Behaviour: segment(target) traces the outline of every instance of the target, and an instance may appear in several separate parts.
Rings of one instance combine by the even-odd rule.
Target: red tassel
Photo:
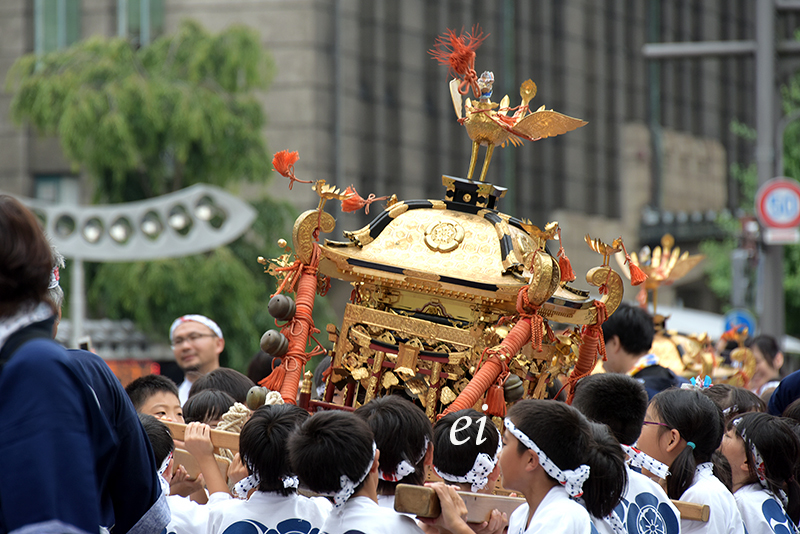
[[[276,153],[273,158],[273,170],[290,179],[289,189],[291,190],[295,181],[302,183],[313,183],[310,181],[300,180],[295,177],[294,170],[294,164],[299,160],[299,155],[297,151],[282,150]]]
[[[641,284],[646,280],[647,276],[641,269],[638,265],[632,263],[631,258],[626,249],[624,243],[622,243],[622,248],[626,258],[625,262],[629,267],[631,284],[634,286],[637,286]]]
[[[560,247],[557,255],[561,274],[561,281],[566,282],[571,282],[575,280],[576,276],[569,260],[565,252],[561,238],[561,228],[558,228],[558,234]]]
[[[642,284],[646,280],[647,276],[638,266],[632,263],[629,263],[630,272],[631,276],[631,285],[636,286]]]
[[[285,367],[283,363],[276,368],[266,377],[260,381],[258,384],[272,391],[280,391],[282,385],[283,385],[285,374]]]
[[[559,258],[559,266],[561,273],[561,281],[566,282],[571,282],[575,280],[576,276],[572,268],[570,261],[566,255],[564,255]]]
[[[370,194],[367,199],[362,198],[355,189],[353,185],[347,187],[344,193],[345,197],[341,202],[342,210],[346,212],[351,212],[359,210],[366,205],[365,213],[369,215],[369,205],[373,202],[387,199],[387,196],[376,198],[374,194]]]
[[[501,384],[495,382],[489,389],[486,396],[486,403],[487,407],[485,411],[486,414],[492,416],[505,417],[506,413],[506,404],[504,396],[504,389]]]

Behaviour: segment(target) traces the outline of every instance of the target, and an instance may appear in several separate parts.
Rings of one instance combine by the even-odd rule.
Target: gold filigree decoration
[[[456,399],[456,395],[450,387],[446,386],[442,388],[440,396],[440,401],[443,405],[447,405],[451,403]]]
[[[386,371],[383,376],[382,385],[384,389],[388,389],[400,383],[397,377],[394,373],[390,371]]]

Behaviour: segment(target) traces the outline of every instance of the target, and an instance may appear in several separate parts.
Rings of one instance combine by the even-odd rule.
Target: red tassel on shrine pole
[[[558,230],[558,235],[560,247],[557,254],[561,276],[561,281],[567,282],[571,282],[575,280],[576,276],[570,262],[566,254],[563,246],[563,242],[561,238],[561,227]]]
[[[641,284],[646,280],[647,276],[641,269],[640,267],[632,262],[631,258],[626,249],[624,243],[622,243],[623,251],[625,255],[625,263],[629,266],[631,283],[633,286],[637,286]]]
[[[494,383],[489,389],[486,396],[486,403],[487,407],[485,413],[488,415],[500,417],[505,417],[506,413],[506,404],[504,396],[504,389],[502,385],[498,383]]]

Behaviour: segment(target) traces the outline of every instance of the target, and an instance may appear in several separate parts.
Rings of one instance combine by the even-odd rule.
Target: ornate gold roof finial
[[[532,141],[563,134],[585,125],[586,121],[564,115],[541,106],[536,112],[529,112],[528,103],[536,95],[536,85],[529,79],[520,86],[521,106],[509,108],[509,99],[507,94],[499,104],[491,101],[494,76],[491,71],[484,71],[478,78],[474,69],[475,52],[484,38],[476,26],[473,31],[458,36],[451,30],[437,40],[437,44],[430,52],[439,62],[448,66],[455,77],[450,83],[450,92],[458,122],[464,125],[473,144],[467,180],[471,180],[476,165],[479,146],[488,146],[480,178],[480,182],[484,182],[495,145],[505,147],[508,142],[517,147],[522,144],[521,138]],[[476,101],[461,98],[469,92],[471,87]]]
[[[670,285],[684,276],[702,261],[706,257],[702,255],[690,255],[688,251],[681,252],[680,248],[674,246],[675,240],[671,234],[665,234],[661,240],[661,245],[656,247],[651,251],[649,247],[643,247],[639,254],[631,253],[631,263],[637,266],[648,276],[640,292],[638,299],[643,306],[647,303],[647,291],[652,289],[653,313],[656,313],[658,290],[661,285]],[[630,279],[630,270],[617,258],[625,275]]]

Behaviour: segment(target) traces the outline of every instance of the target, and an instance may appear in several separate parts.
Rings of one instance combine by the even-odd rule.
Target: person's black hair
[[[437,421],[434,427],[434,451],[433,464],[440,472],[461,477],[466,475],[472,468],[479,453],[484,453],[494,458],[497,451],[500,436],[491,418],[473,409],[464,409],[446,415]],[[465,427],[461,423],[457,427],[456,437],[458,441],[465,440],[457,444],[451,441],[451,430],[462,417],[468,417],[469,425]],[[479,445],[478,441],[479,437],[483,440]]]
[[[629,376],[616,373],[605,373],[583,377],[577,384],[573,400],[571,405],[582,413],[590,420],[607,425],[621,444],[632,445],[639,437],[647,408],[648,402],[648,394],[642,383]]]
[[[627,481],[625,455],[617,441],[605,426],[590,422],[577,410],[563,403],[550,400],[530,399],[520,401],[510,408],[508,416],[519,430],[530,438],[560,470],[573,470],[586,463],[590,469],[590,476],[583,485],[583,498],[588,512],[596,517],[605,517],[618,505]],[[528,448],[520,442],[517,448],[521,454]]]
[[[797,423],[800,423],[800,397],[788,405],[784,410],[781,417],[792,419]]]
[[[670,429],[676,429],[682,438],[693,443],[695,447],[686,446],[678,455],[669,467],[670,474],[666,478],[668,496],[672,499],[679,499],[693,482],[697,465],[711,461],[713,453],[720,445],[724,431],[724,424],[722,411],[711,399],[698,390],[690,389],[671,388],[655,395],[651,401],[651,405],[664,425],[658,427],[659,436]]]
[[[792,423],[783,418],[764,413],[748,413],[740,416],[729,425],[739,437],[746,436],[744,448],[752,481],[757,482],[755,463],[750,444],[755,447],[764,463],[764,476],[768,490],[777,497],[781,490],[785,491],[789,501],[784,510],[796,525],[800,519],[800,485],[794,477],[797,462],[800,457],[800,442],[794,431]]]
[[[379,468],[382,474],[390,476],[396,473],[397,467],[404,459],[416,469],[398,481],[390,481],[379,477],[378,488],[379,494],[394,494],[394,489],[398,483],[417,485],[424,484],[426,475],[424,461],[427,450],[427,444],[433,442],[433,432],[431,424],[424,411],[409,400],[399,395],[389,395],[376,398],[355,410],[355,414],[367,423],[372,431],[377,447],[380,451]]]
[[[228,368],[221,367],[207,373],[196,380],[192,385],[188,394],[189,398],[204,390],[211,389],[215,389],[227,392],[238,402],[245,404],[249,389],[256,385],[250,378],[238,371]]]
[[[617,309],[602,325],[604,340],[609,341],[614,335],[618,336],[622,348],[628,353],[634,355],[646,353],[651,348],[655,332],[652,316],[645,310],[639,307],[630,305],[623,302]]]
[[[769,367],[775,369],[774,362],[776,356],[781,350],[779,345],[776,339],[770,335],[762,334],[746,341],[746,346],[751,348],[755,346],[759,349]]]
[[[744,388],[735,386],[728,384],[716,384],[702,390],[704,394],[708,397],[719,407],[723,414],[726,423],[737,416],[749,412],[766,412],[766,403],[758,396],[752,392]]]
[[[338,492],[341,488],[340,476],[345,475],[354,483],[362,478],[373,463],[373,436],[369,426],[365,421],[350,412],[338,410],[318,412],[308,419],[290,436],[288,446],[291,467],[301,482],[312,491],[319,493]],[[356,487],[354,493],[358,492],[363,486],[365,478]]]
[[[310,416],[306,410],[294,405],[286,404],[284,405],[265,405],[256,409],[243,427],[240,434],[240,453],[243,463],[247,468],[250,475],[257,474],[260,479],[258,490],[264,492],[276,492],[285,496],[295,492],[294,488],[285,488],[282,479],[292,475],[287,448],[287,444],[290,434]]]
[[[733,492],[732,471],[729,462],[722,452],[719,449],[712,454],[712,470],[713,474],[732,494]]]
[[[160,466],[175,447],[172,435],[167,425],[153,416],[148,414],[138,413],[139,419],[149,439],[154,453],[156,466]]]
[[[567,398],[567,393],[563,390],[561,381],[556,377],[550,377],[546,383],[545,390],[545,394],[543,398],[548,399],[556,400],[557,401],[566,402]]]
[[[221,419],[224,414],[228,412],[235,402],[234,398],[224,391],[213,389],[200,391],[200,392],[190,397],[183,406],[183,415],[185,423],[196,422],[208,423],[209,421]]]
[[[281,364],[281,359],[274,356],[261,350],[259,350],[252,358],[248,365],[246,376],[256,384],[270,375],[274,369]]]
[[[132,402],[136,411],[139,411],[146,402],[154,395],[160,392],[173,393],[177,399],[179,396],[178,389],[175,383],[169,378],[165,376],[156,374],[150,374],[136,379],[126,386],[125,390]]]
[[[44,301],[57,313],[48,296],[48,288],[54,263],[51,247],[35,215],[17,199],[8,195],[0,195],[0,296],[0,318],[12,316],[19,308],[30,303],[37,304]]]

